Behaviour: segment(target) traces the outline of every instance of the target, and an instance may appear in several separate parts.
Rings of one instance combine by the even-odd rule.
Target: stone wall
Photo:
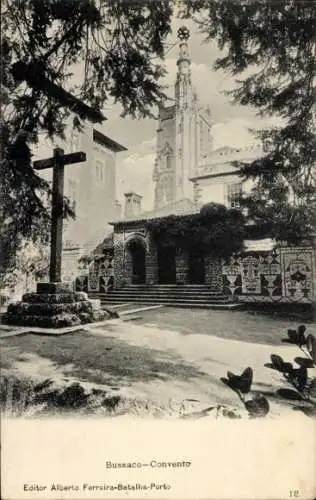
[[[187,284],[188,280],[188,256],[187,252],[186,252],[181,249],[177,249],[176,256],[176,284]]]
[[[315,299],[315,276],[316,272],[315,253],[315,248],[309,247],[287,247],[277,249],[271,252],[254,252],[233,256],[228,263],[223,264],[223,276],[224,292],[237,298],[243,302],[253,302],[312,303]]]
[[[124,270],[123,274],[124,278],[124,284],[126,285],[130,285],[132,284],[133,264],[133,258],[131,253],[128,248],[125,247],[124,254]]]
[[[223,283],[222,266],[221,259],[217,259],[211,256],[205,256],[205,284],[209,286],[213,291],[218,292],[222,292],[223,288]]]
[[[114,287],[119,288],[123,287],[127,282],[128,278],[126,271],[125,262],[125,251],[124,232],[114,232],[114,240],[113,238],[114,246]]]
[[[103,258],[96,259],[90,264],[88,272],[88,278],[87,282],[88,292],[94,292],[107,293],[108,289],[114,286],[114,266],[113,261],[114,259],[113,252],[108,251]]]
[[[81,274],[78,274],[75,280],[75,290],[89,293],[94,292],[105,293],[114,286],[114,258],[112,250],[107,250],[102,258],[97,258],[84,268],[81,270]]]
[[[157,251],[156,246],[151,234],[147,232],[146,239],[146,284],[149,285],[158,284],[158,270],[157,255]]]

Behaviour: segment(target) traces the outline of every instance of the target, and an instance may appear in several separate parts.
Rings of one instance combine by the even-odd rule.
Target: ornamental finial
[[[177,34],[178,38],[182,41],[183,40],[188,40],[189,36],[190,36],[190,32],[188,28],[185,26],[183,26],[178,29]]]

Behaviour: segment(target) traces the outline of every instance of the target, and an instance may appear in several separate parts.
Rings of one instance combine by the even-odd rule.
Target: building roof
[[[175,113],[175,108],[176,108],[175,104],[170,104],[172,105],[161,105],[159,108],[159,118],[160,120],[164,120],[169,118],[173,118]],[[171,101],[171,100],[169,97],[169,101]]]
[[[133,191],[129,191],[129,192],[124,193],[124,196],[130,196],[132,195],[138,198],[143,198],[143,196]]]
[[[240,168],[240,164],[252,162],[263,155],[263,149],[261,144],[253,144],[246,147],[238,148],[227,146],[220,147],[212,152],[212,154],[205,159],[205,163],[199,165],[190,178],[191,181],[195,181],[214,177],[218,177],[230,175],[238,175]]]
[[[143,212],[133,215],[127,217],[121,218],[119,220],[110,222],[110,224],[114,226],[116,225],[135,222],[136,223],[142,222],[148,220],[164,217],[171,215],[182,217],[181,216],[189,215],[198,211],[196,206],[189,198],[185,198],[176,202],[169,203],[162,207],[154,210]]]
[[[180,220],[187,217],[191,215],[192,214],[169,214],[165,215],[159,216],[158,215],[151,217],[142,217],[135,219],[124,219],[109,223],[115,227],[124,227],[126,226],[131,227],[135,227],[145,223],[149,221],[150,220],[152,221],[171,216],[175,218]]]
[[[112,249],[114,244],[113,241],[113,231],[111,234],[104,238],[104,239],[92,252],[92,254],[94,257],[103,256],[104,251]]]
[[[106,250],[110,250],[113,249],[114,245],[113,238],[113,232],[112,232],[106,236],[101,242],[96,245],[96,244],[92,247],[84,249],[86,250],[82,257],[80,258],[92,260],[94,259],[97,260],[103,258],[106,251]]]
[[[207,164],[211,165],[213,164],[224,163],[234,161],[246,161],[253,160],[261,156],[263,152],[262,145],[260,144],[252,144],[246,147],[238,148],[228,146],[224,146],[217,149],[213,151],[211,155],[207,159]]]
[[[115,152],[127,151],[127,148],[108,137],[99,131],[95,129],[93,129],[93,141]]]

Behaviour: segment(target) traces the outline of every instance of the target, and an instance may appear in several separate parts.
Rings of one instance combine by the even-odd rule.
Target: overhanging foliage
[[[315,37],[316,11],[316,2],[307,0],[184,0],[182,16],[194,17],[206,41],[214,40],[223,52],[215,62],[215,70],[223,70],[237,77],[235,89],[226,92],[235,103],[253,107],[261,117],[280,117],[280,126],[270,126],[263,130],[252,130],[257,136],[270,146],[257,161],[239,164],[242,178],[254,180],[254,189],[243,201],[253,222],[270,222],[273,226],[273,236],[280,240],[296,243],[316,229],[315,160],[316,156],[315,115],[316,41]]]
[[[40,132],[51,138],[63,137],[67,118],[71,112],[77,113],[80,119],[86,118],[83,105],[74,109],[74,100],[60,99],[59,88],[69,91],[79,100],[100,112],[108,101],[121,103],[123,115],[129,114],[135,117],[152,116],[153,108],[165,96],[158,80],[164,73],[163,63],[164,47],[163,43],[169,32],[173,5],[169,0],[123,2],[119,0],[97,1],[91,0],[6,0],[2,2],[1,23],[1,102],[2,106],[0,183],[1,195],[0,229],[1,233],[0,272],[14,264],[16,255],[25,239],[41,244],[48,240],[50,213],[48,200],[50,193],[49,185],[33,170],[31,160],[31,147],[38,142]],[[80,121],[76,115],[73,126],[80,128]],[[27,77],[26,67],[32,72],[32,78]],[[65,202],[65,214],[70,213],[69,206]],[[76,71],[76,80],[71,78]],[[24,68],[19,74],[18,68]]]
[[[189,251],[197,251],[203,254],[209,254],[215,257],[220,257],[227,258],[234,253],[242,250],[245,234],[244,217],[240,211],[233,209],[228,209],[223,205],[210,203],[203,206],[199,213],[179,217],[172,215],[149,221],[146,224],[147,228],[151,231],[156,244],[160,246],[171,246]]]

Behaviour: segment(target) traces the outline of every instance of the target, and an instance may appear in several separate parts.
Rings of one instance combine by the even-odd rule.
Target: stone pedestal
[[[51,328],[58,328],[89,323],[106,319],[110,315],[101,309],[99,300],[90,300],[85,292],[74,292],[71,284],[65,283],[37,283],[37,293],[25,293],[22,297],[22,301],[10,304],[7,309],[7,313],[2,318],[3,322],[9,324],[23,326],[31,326]]]

